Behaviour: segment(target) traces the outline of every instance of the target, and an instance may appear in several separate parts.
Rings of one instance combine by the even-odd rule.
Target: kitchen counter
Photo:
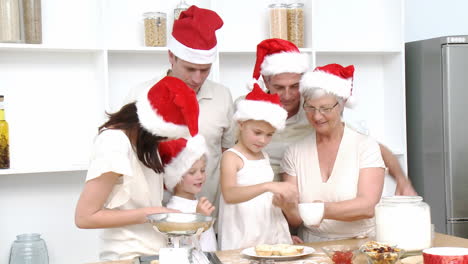
[[[313,247],[317,252],[306,257],[301,257],[294,259],[290,259],[287,261],[276,261],[277,263],[286,264],[308,264],[309,259],[311,264],[314,262],[319,263],[324,262],[331,263],[331,261],[320,249],[320,247],[328,245],[336,244],[355,245],[359,245],[370,239],[368,238],[364,239],[353,239],[336,241],[318,242],[303,244],[306,246]],[[227,251],[220,251],[216,252],[219,259],[225,264],[248,264],[254,259],[240,254],[241,250],[229,250]],[[446,246],[463,247],[468,248],[468,239],[461,238],[438,233],[436,233],[433,244],[434,247]],[[133,264],[132,260],[124,260],[120,261],[113,261],[89,263],[87,264]],[[357,264],[365,263],[363,256],[361,256],[356,258],[357,259],[353,262]]]

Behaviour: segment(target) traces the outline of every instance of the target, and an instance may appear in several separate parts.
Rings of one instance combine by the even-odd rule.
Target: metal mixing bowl
[[[211,227],[214,221],[213,217],[195,213],[161,213],[157,214],[148,215],[149,222],[153,224],[160,232],[165,233],[169,235],[194,235],[201,227],[205,231]]]

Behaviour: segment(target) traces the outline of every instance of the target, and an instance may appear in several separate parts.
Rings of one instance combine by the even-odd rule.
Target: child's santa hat
[[[157,148],[164,166],[164,184],[169,191],[173,193],[176,185],[183,180],[183,175],[187,173],[196,161],[200,159],[205,154],[208,152],[204,137],[200,135],[197,135],[188,139],[181,138],[174,140],[161,142]]]
[[[178,19],[174,21],[172,33],[168,41],[168,48],[174,55],[183,60],[197,64],[210,64],[214,62],[217,52],[216,46],[217,48],[216,30],[222,27],[223,22],[217,13],[211,10],[199,8],[193,5],[191,7],[181,13]]]
[[[283,73],[297,73],[301,74],[307,71],[309,67],[308,62],[308,54],[301,54],[296,45],[286,40],[273,38],[264,40],[257,45],[256,61],[253,73],[253,79],[254,83],[258,81],[261,75],[268,76]]]
[[[137,112],[141,126],[149,132],[157,136],[172,138],[178,138],[192,136],[198,133],[198,125],[199,107],[195,92],[179,79],[168,76],[162,79],[151,88],[147,93],[143,93],[136,102]]]
[[[315,89],[320,88],[328,92],[333,94],[346,100],[346,107],[353,107],[355,103],[355,99],[352,95],[353,86],[354,66],[352,65],[345,67],[338,64],[329,64],[321,67],[317,67],[312,71],[305,73],[301,79],[300,84],[300,92],[302,93],[309,89]]]
[[[282,130],[284,128],[287,117],[287,111],[282,108],[278,94],[270,94],[266,93],[260,88],[258,84],[254,84],[253,90],[242,100],[237,103],[237,109],[233,117],[234,121],[257,120],[261,120],[265,121],[269,123],[278,130]]]

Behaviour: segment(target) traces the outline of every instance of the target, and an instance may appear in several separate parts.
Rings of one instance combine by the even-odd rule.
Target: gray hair
[[[301,94],[304,99],[304,102],[310,99],[315,99],[320,98],[324,96],[331,95],[335,97],[339,104],[339,105],[343,106],[345,102],[345,100],[343,97],[337,96],[337,95],[326,90],[322,88],[307,88],[309,89],[304,89]]]

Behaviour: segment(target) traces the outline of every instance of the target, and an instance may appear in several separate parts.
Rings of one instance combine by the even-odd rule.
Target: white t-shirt
[[[336,202],[356,198],[360,169],[374,167],[385,168],[379,147],[376,141],[367,136],[357,132],[345,126],[343,135],[332,172],[327,182],[323,182],[321,176],[316,143],[316,134],[314,133],[301,140],[288,148],[281,163],[281,167],[288,175],[297,177],[300,202],[312,202],[316,200],[321,200],[327,202]],[[341,239],[370,235],[374,230],[375,223],[374,218],[366,219],[349,222],[326,219],[321,223],[319,227],[312,227],[304,229],[303,238],[306,243],[312,240],[307,237],[312,236],[324,238]]]
[[[195,213],[198,202],[198,200],[192,200],[177,196],[172,196],[169,201],[166,207],[169,208],[179,210],[184,213]],[[211,227],[200,235],[200,244],[203,251],[208,252],[217,251],[217,243],[213,227]]]
[[[146,207],[161,206],[163,190],[163,177],[141,163],[133,150],[129,140],[125,133],[120,130],[109,129],[100,133],[96,138],[89,168],[87,174],[86,181],[96,178],[107,172],[114,172],[122,175],[117,182],[104,206],[108,209],[121,210],[134,209]],[[151,224],[147,223],[114,228],[109,228],[103,229],[100,236],[101,240],[100,260],[107,260],[130,259],[140,255],[153,255],[157,253],[160,247],[166,246],[166,238],[161,234],[155,231]]]

